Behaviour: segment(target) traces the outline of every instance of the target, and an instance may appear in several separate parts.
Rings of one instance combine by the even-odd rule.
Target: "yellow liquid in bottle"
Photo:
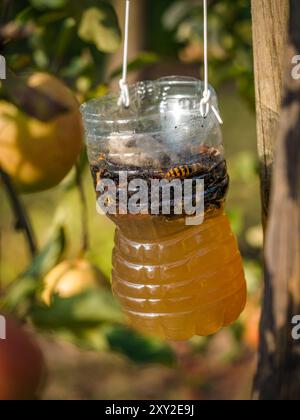
[[[222,211],[213,217],[207,218],[200,226],[186,226],[184,218],[170,221],[161,216],[131,215],[113,217],[117,227],[113,260],[113,289],[125,312],[131,325],[142,332],[172,340],[186,340],[195,335],[207,336],[232,323],[237,319],[245,307],[247,294],[243,266],[236,239],[231,230],[228,218]]]

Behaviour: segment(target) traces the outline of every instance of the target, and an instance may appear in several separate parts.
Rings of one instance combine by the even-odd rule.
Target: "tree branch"
[[[80,201],[81,207],[82,232],[82,238],[81,253],[83,254],[87,252],[89,248],[89,240],[88,217],[88,210],[86,197],[82,181],[82,175],[80,165],[78,162],[76,165],[76,184],[79,194]]]
[[[37,252],[37,247],[35,238],[32,227],[25,209],[17,193],[9,176],[0,168],[0,177],[2,180],[8,195],[10,203],[15,215],[16,221],[15,228],[19,231],[23,231],[27,240],[30,252],[32,256],[35,256]]]

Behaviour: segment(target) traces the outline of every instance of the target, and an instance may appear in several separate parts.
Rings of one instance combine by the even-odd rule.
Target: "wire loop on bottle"
[[[128,83],[122,79],[119,81],[120,91],[121,91],[118,105],[121,106],[123,105],[126,109],[127,108],[130,106],[130,99]]]
[[[211,91],[209,90],[208,75],[208,17],[207,4],[207,0],[203,0],[203,5],[204,13],[203,11],[204,19],[204,76],[204,87],[203,96],[200,102],[200,112],[202,117],[205,118],[207,117],[211,108],[219,123],[223,124],[222,118],[217,110],[211,103]]]
[[[209,113],[210,107],[211,91],[209,90],[203,92],[203,97],[200,102],[200,112],[203,117],[207,117],[208,113]]]

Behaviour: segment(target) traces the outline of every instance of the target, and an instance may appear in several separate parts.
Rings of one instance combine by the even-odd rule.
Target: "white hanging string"
[[[219,113],[215,107],[211,102],[211,92],[209,88],[208,75],[208,19],[207,0],[203,0],[204,12],[204,86],[203,97],[200,103],[200,112],[203,117],[207,117],[211,108],[217,119],[220,124],[224,124]],[[126,0],[125,23],[124,45],[123,62],[123,66],[122,77],[119,82],[120,90],[119,106],[123,106],[127,108],[130,106],[130,100],[129,89],[127,81],[128,63],[129,32],[130,14],[130,0]]]
[[[128,59],[129,34],[130,12],[130,0],[126,0],[125,23],[124,45],[123,64],[123,68],[122,79],[120,79],[119,84],[121,93],[120,95],[119,102],[119,106],[123,106],[127,108],[130,106],[130,101],[129,90],[127,81]]]
[[[203,117],[207,117],[211,108],[217,119],[220,124],[223,124],[222,118],[217,110],[211,102],[211,91],[209,90],[208,75],[208,17],[207,4],[207,0],[203,0],[204,16],[204,86],[203,97],[200,103],[200,112]]]

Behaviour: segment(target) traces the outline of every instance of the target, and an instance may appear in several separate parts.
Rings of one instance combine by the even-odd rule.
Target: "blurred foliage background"
[[[161,398],[234,398],[248,398],[255,361],[262,278],[261,260],[262,234],[260,219],[259,187],[256,154],[254,99],[252,60],[250,0],[209,0],[209,31],[210,81],[218,91],[224,126],[223,132],[231,180],[227,209],[242,250],[249,291],[249,301],[245,312],[235,325],[210,338],[195,338],[187,343],[165,343],[142,336],[128,329],[108,287],[104,286],[65,298],[55,295],[50,309],[40,301],[43,279],[59,262],[81,257],[96,266],[109,287],[114,228],[108,220],[96,213],[93,187],[84,151],[77,169],[72,171],[60,185],[48,191],[20,197],[30,217],[38,244],[39,252],[32,260],[23,235],[14,230],[14,216],[4,188],[0,188],[0,207],[2,308],[26,319],[38,329],[50,371],[44,398]],[[37,71],[49,72],[65,82],[74,92],[79,102],[105,94],[108,89],[115,89],[120,74],[124,1],[82,0],[78,2],[67,0],[1,0],[0,52],[6,57],[8,68],[16,75],[25,76]],[[132,0],[134,17],[131,24],[130,69],[131,80],[157,77],[172,74],[202,76],[203,53],[202,36],[202,2],[197,0]],[[89,246],[83,256],[82,238],[88,231]],[[2,91],[0,95],[13,102],[13,95]]]

